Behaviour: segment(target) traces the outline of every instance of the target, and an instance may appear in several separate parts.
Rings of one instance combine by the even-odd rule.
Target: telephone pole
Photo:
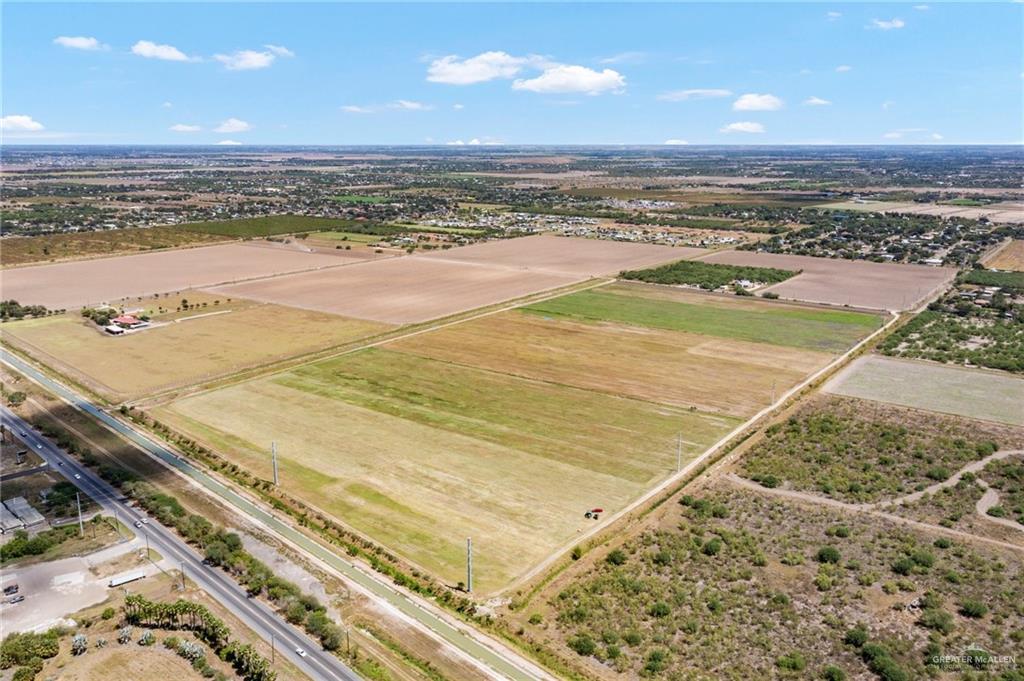
[[[472,539],[468,537],[466,541],[467,559],[467,574],[466,589],[467,593],[471,593],[472,591],[473,570],[472,557]]]
[[[682,453],[682,431],[677,436],[677,473],[681,471]]]
[[[80,493],[76,492],[76,502],[78,514],[79,527],[80,531],[80,536],[84,538],[84,526],[80,498]]]
[[[278,486],[279,482],[278,464],[276,442],[272,442],[272,454],[273,476],[273,481],[275,486]]]

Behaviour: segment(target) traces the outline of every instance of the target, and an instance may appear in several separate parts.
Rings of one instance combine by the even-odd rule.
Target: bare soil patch
[[[430,259],[483,264],[508,267],[535,272],[577,276],[609,276],[627,269],[638,269],[681,259],[693,258],[706,252],[702,249],[619,242],[603,240],[539,235],[515,239],[486,242],[448,251],[436,252],[423,257]]]
[[[532,272],[454,262],[424,257],[406,257],[364,263],[350,267],[336,268],[226,286],[217,287],[210,290],[229,296],[236,296],[385,323],[416,323],[570,284],[583,277],[566,274]]]
[[[955,269],[900,264],[845,260],[739,251],[721,251],[700,259],[708,262],[796,270],[801,270],[801,274],[789,280],[765,289],[787,299],[880,310],[904,310],[913,308],[937,289],[947,284],[955,275]]]
[[[348,262],[342,255],[313,254],[269,245],[243,244],[226,244],[213,246],[19,268],[0,272],[0,284],[5,299],[14,299],[24,304],[40,304],[50,308],[74,308],[103,303],[115,303],[124,299],[279,274],[339,265]]]

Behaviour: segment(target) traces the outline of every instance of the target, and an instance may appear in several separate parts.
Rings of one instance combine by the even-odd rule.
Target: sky
[[[693,3],[627,4],[167,3],[2,3],[2,140],[4,144],[453,144],[1021,144],[1024,137],[1024,3]]]

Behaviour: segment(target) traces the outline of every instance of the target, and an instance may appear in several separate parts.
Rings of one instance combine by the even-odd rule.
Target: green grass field
[[[355,244],[364,244],[377,243],[383,238],[378,235],[339,231],[322,231],[310,236],[311,239],[336,242],[349,242]]]
[[[642,289],[614,286],[569,295],[528,306],[524,310],[536,314],[593,322],[609,321],[639,326],[688,332],[761,343],[829,352],[843,351],[879,326],[881,321],[877,315],[801,307],[759,301],[739,302],[730,306],[718,304],[711,297],[704,301],[680,296],[680,301],[667,300],[659,296],[648,296]]]
[[[361,223],[351,220],[323,218],[309,216],[283,215],[220,221],[199,222],[180,225],[179,229],[188,231],[232,237],[260,237],[301,232],[328,231],[343,231],[346,227]]]
[[[158,412],[158,419],[180,426],[263,478],[271,475],[267,450],[272,439],[278,444],[283,484],[292,492],[452,583],[462,578],[464,538],[472,535],[476,547],[477,579],[482,592],[500,588],[589,525],[582,512],[597,505],[613,512],[672,471],[676,463],[675,434],[684,430],[684,463],[737,425],[738,419],[619,397],[378,349],[370,349],[182,400]]]
[[[971,270],[964,276],[964,280],[968,283],[984,286],[996,286],[1008,288],[1024,289],[1024,272],[1008,272],[984,270]]]

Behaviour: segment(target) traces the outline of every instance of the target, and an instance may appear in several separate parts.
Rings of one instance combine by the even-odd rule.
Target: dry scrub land
[[[956,273],[955,269],[886,263],[880,263],[741,251],[721,251],[700,259],[705,262],[781,269],[802,272],[798,276],[765,289],[787,299],[879,310],[906,310],[914,307],[952,279]]]
[[[744,679],[791,678],[895,679],[960,678],[956,671],[970,666],[934,664],[938,655],[958,656],[972,649],[995,655],[1024,656],[1024,575],[1019,555],[908,529],[894,522],[780,500],[761,494],[735,490],[722,481],[707,490],[666,504],[644,531],[614,548],[602,547],[548,587],[519,614],[527,639],[554,650],[589,677],[610,679],[628,677]],[[829,666],[843,673],[824,676]]]
[[[463,579],[464,538],[474,537],[477,588],[483,593],[499,590],[592,524],[582,513],[597,506],[612,514],[675,471],[677,434],[682,432],[684,464],[770,402],[773,381],[778,394],[828,362],[841,347],[870,332],[880,322],[876,316],[619,284],[593,294],[581,293],[412,336],[386,346],[349,354],[174,402],[153,415],[189,434],[261,477],[271,477],[268,447],[277,441],[283,486],[294,494],[453,584]]]
[[[103,303],[113,304],[128,299],[253,278],[345,264],[344,251],[327,255],[307,253],[283,247],[250,243],[244,244],[229,244],[19,268],[0,271],[0,284],[5,299],[14,299],[25,305],[43,305],[52,309],[68,309]]]
[[[3,328],[4,340],[111,402],[119,402],[210,379],[247,368],[349,342],[391,328],[386,325],[298,309],[219,297],[190,290],[181,297],[145,299],[139,304],[152,315],[158,305],[175,307],[183,296],[193,305],[207,303],[201,310],[155,314],[152,328],[119,336],[110,336],[91,321],[74,313],[7,323]]]
[[[825,390],[837,394],[1014,425],[1024,426],[1024,379],[1000,372],[947,366],[933,363],[893,359],[877,356],[869,356],[858,360],[826,385]]]
[[[5,267],[41,262],[162,249],[222,241],[223,237],[211,234],[199,233],[164,227],[54,234],[29,237],[9,237],[0,241],[0,263]]]

